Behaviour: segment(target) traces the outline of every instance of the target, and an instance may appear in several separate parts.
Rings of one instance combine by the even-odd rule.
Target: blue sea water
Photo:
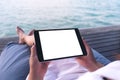
[[[120,1],[118,0],[1,0],[0,3],[0,37],[4,37],[17,35],[15,30],[16,26],[20,26],[22,28],[27,32],[32,29],[39,29],[58,28],[86,28],[97,27],[101,27],[113,25],[119,25],[120,19]]]

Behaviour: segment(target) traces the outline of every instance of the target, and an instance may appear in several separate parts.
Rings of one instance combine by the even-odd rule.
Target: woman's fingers
[[[39,64],[39,62],[36,52],[36,48],[34,44],[33,45],[31,48],[30,60],[29,61],[31,69],[32,68]]]
[[[87,52],[87,55],[91,53],[92,52],[91,49],[85,40],[83,40],[83,42]]]
[[[31,53],[30,57],[32,58],[30,58],[32,62],[37,62],[42,65],[44,66],[48,66],[50,62],[49,61],[45,62],[39,62],[36,52],[36,48],[34,44],[33,45],[31,48]]]
[[[51,63],[48,61],[46,62],[41,62],[41,65],[46,66],[47,66]]]
[[[31,48],[31,57],[35,57],[36,55],[36,51],[34,43],[33,46]]]

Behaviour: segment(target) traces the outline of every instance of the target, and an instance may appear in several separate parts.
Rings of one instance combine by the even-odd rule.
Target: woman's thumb
[[[34,44],[33,45],[31,48],[31,57],[35,57],[36,55],[36,48]]]

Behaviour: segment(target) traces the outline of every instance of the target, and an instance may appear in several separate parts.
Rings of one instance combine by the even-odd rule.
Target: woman
[[[84,42],[88,55],[84,57],[72,58],[59,60],[43,63],[42,63],[38,61],[35,49],[34,38],[33,33],[34,31],[32,30],[27,36],[21,28],[17,27],[17,33],[19,37],[19,43],[13,43],[13,42],[8,44],[3,51],[0,57],[0,80],[25,80],[25,79],[29,72],[28,80],[43,80],[43,78],[46,80],[74,80],[81,76],[85,73],[89,71],[94,71],[99,68],[103,66],[103,65],[99,63],[100,62],[103,63],[104,64],[108,64],[110,61],[105,58],[101,55],[92,49],[92,51],[85,41]],[[98,60],[94,59],[94,56],[96,57],[97,59]],[[95,55],[93,56],[93,54]],[[93,50],[93,53],[92,52]]]

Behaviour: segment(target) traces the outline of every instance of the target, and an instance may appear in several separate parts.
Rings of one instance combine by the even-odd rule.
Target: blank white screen
[[[44,60],[45,60],[60,58],[74,56],[79,55],[83,55],[83,52],[82,51],[79,43],[78,40],[75,30],[59,30],[55,31],[41,31],[39,32],[42,48],[43,56]]]

